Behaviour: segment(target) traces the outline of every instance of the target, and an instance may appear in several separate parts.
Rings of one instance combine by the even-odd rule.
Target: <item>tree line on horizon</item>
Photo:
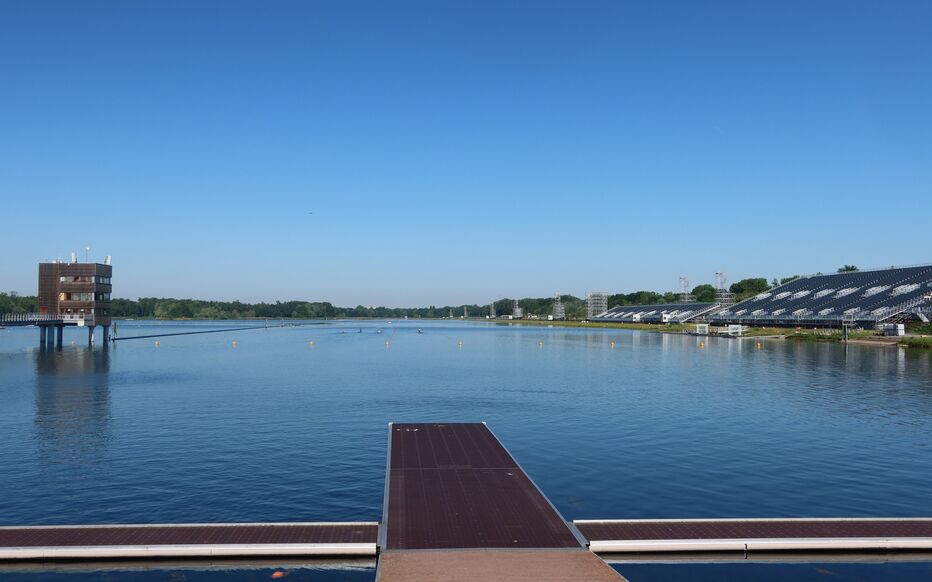
[[[237,301],[219,301],[151,297],[135,299],[113,298],[110,315],[117,318],[196,319],[240,319],[245,318],[282,319],[400,318],[405,317],[426,319],[463,316],[464,306],[470,317],[485,317],[490,315],[490,305],[452,305],[405,308],[373,307],[338,307],[329,302],[287,301],[248,303]],[[629,294],[611,294],[608,298],[608,307],[673,303],[679,301],[681,294],[674,292],[637,291]],[[795,275],[781,279],[747,278],[732,284],[729,289],[739,301],[801,277]],[[29,313],[38,311],[37,297],[10,293],[0,293],[0,313]],[[553,312],[554,297],[541,298],[522,298],[517,301],[526,315],[545,317]],[[586,299],[567,294],[560,296],[567,319],[580,320],[586,317]],[[713,302],[715,297],[715,288],[710,284],[700,284],[690,291],[697,302]],[[497,316],[512,314],[514,298],[503,298],[493,302]],[[838,269],[839,273],[857,271],[857,266],[847,265]]]

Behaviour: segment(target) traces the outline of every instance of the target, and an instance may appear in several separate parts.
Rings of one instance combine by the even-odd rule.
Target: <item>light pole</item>
[[[90,247],[85,247],[85,260],[86,264],[88,262],[88,258]]]

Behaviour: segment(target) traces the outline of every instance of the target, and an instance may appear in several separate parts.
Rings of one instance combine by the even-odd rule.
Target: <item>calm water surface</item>
[[[486,421],[566,518],[801,516],[932,516],[932,354],[891,348],[768,341],[758,350],[753,341],[707,339],[703,350],[697,338],[624,331],[412,322],[365,322],[168,337],[121,341],[108,350],[86,348],[86,331],[67,330],[62,351],[40,351],[36,328],[0,330],[0,525],[26,524],[352,520],[380,520],[388,421]],[[803,579],[815,565],[637,565],[616,567],[635,582],[688,571],[699,580],[747,577],[752,566],[771,576]],[[833,580],[928,578],[929,564],[830,565]],[[177,323],[128,322],[120,324],[120,337],[244,325],[236,322]],[[372,570],[297,570],[292,580],[313,571],[313,579],[372,579]],[[268,579],[268,571],[235,571],[239,579]],[[28,579],[36,573],[6,573],[7,577]],[[188,579],[215,575],[190,571]],[[146,573],[166,580],[167,571]]]

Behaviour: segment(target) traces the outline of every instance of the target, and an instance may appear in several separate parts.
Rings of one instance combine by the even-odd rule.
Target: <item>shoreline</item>
[[[313,325],[327,325],[340,322],[410,321],[465,323],[484,323],[501,326],[535,326],[604,329],[618,329],[656,333],[732,339],[758,339],[834,343],[845,343],[838,331],[830,330],[826,333],[824,327],[818,330],[774,327],[750,328],[741,336],[730,336],[726,334],[699,334],[689,331],[694,324],[677,323],[673,324],[626,323],[528,319],[514,320],[477,318],[464,318],[404,319],[384,318],[351,318],[329,319],[301,318],[249,318],[227,319],[189,318],[113,318],[119,322],[137,321],[158,322],[220,322],[231,321],[268,322],[298,321],[309,322]],[[904,336],[883,336],[864,330],[851,332],[847,344],[888,347],[895,346],[906,348],[932,349],[932,338],[919,334],[908,334]]]
[[[720,334],[697,334],[689,331],[691,324],[642,324],[574,321],[524,320],[488,320],[472,319],[462,321],[483,321],[500,325],[536,325],[540,326],[605,329],[622,329],[654,333],[735,339],[768,339],[773,340],[836,343],[845,343],[838,332],[826,333],[810,330],[798,330],[794,328],[750,328],[742,336],[731,336]],[[847,344],[878,346],[882,347],[925,348],[932,347],[932,341],[926,342],[927,336],[916,334],[908,334],[904,336],[881,336],[868,331],[851,332]]]

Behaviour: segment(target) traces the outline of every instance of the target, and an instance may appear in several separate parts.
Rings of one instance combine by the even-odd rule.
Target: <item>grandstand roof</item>
[[[860,323],[876,323],[896,317],[925,305],[932,304],[932,265],[915,266],[810,276],[797,279],[735,304],[711,316],[710,320],[716,322],[767,325],[836,325],[846,321]]]

